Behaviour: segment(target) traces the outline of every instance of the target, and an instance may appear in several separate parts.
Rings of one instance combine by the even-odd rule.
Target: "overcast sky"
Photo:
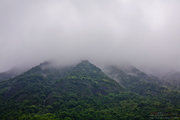
[[[180,70],[180,0],[0,0],[0,71],[4,71],[16,66],[30,65],[34,65],[46,60],[54,59],[62,63],[66,63],[84,59],[89,59],[95,63],[112,63],[119,64],[125,61],[146,70],[157,71]]]

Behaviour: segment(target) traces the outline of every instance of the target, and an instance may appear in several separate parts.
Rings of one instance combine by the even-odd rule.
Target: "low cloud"
[[[0,71],[4,71],[16,66],[32,66],[46,60],[55,60],[65,64],[84,59],[88,59],[97,64],[120,64],[126,62],[134,65],[146,71],[160,71],[164,72],[174,70],[180,70],[180,16],[178,13],[180,10],[180,0],[136,0],[138,1],[130,0],[80,0],[33,0],[29,1],[19,0],[0,0]]]

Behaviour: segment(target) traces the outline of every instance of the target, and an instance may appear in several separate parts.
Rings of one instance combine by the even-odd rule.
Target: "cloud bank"
[[[98,64],[104,64],[108,63],[119,64],[123,62],[127,62],[139,67],[147,71],[159,71],[180,70],[180,2],[179,0],[32,0],[28,1],[22,0],[0,0],[0,72],[16,66],[29,66],[34,65],[46,60],[55,60],[63,63],[67,63],[83,59],[88,59]]]

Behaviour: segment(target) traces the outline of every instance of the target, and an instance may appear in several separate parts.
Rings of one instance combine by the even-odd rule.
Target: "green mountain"
[[[35,67],[21,75],[7,81],[2,82],[0,85],[1,93],[4,99],[20,101],[22,101],[26,99],[32,99],[32,101],[37,100],[36,97],[40,97],[39,102],[40,102],[44,99],[52,99],[52,97],[47,97],[49,96],[53,93],[64,95],[68,94],[75,94],[81,96],[102,95],[104,95],[110,93],[117,93],[121,91],[122,87],[117,83],[113,80],[108,77],[98,68],[92,64],[87,61],[82,61],[82,62],[75,66],[66,67],[62,68],[56,68],[52,67],[50,63],[46,63],[40,64],[41,65]]]
[[[130,74],[128,71],[121,72],[114,69],[114,73],[118,74],[117,78],[112,76],[108,77],[101,69],[92,64],[88,60],[83,60],[79,64],[65,67],[59,67],[55,66],[49,62],[45,62],[39,65],[34,67],[26,72],[11,79],[0,82],[0,119],[5,120],[120,120],[140,120],[155,119],[152,117],[158,117],[159,112],[163,118],[168,117],[174,119],[180,113],[180,92],[167,89],[156,84],[149,84],[150,80],[146,78],[146,74],[141,73],[136,70],[134,70],[137,75]],[[118,77],[123,78],[123,81],[116,82]],[[163,88],[163,90],[159,89],[159,87]],[[145,94],[140,93],[141,90]],[[147,92],[145,88],[148,88]],[[157,85],[158,89],[156,89]]]

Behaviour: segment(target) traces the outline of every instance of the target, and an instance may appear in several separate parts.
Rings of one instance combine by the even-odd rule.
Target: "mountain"
[[[113,80],[108,77],[98,68],[92,64],[87,61],[82,61],[82,62],[75,66],[66,67],[62,68],[55,68],[51,67],[50,63],[46,63],[40,64],[41,65],[35,67],[23,74],[3,83],[3,84],[0,85],[0,89],[4,89],[7,91],[3,91],[3,95],[5,99],[14,99],[19,100],[30,99],[34,99],[32,95],[32,93],[37,94],[35,95],[42,93],[40,94],[46,95],[43,97],[49,97],[52,92],[56,92],[58,94],[68,94],[89,95],[94,95],[111,93],[117,93],[122,90],[122,87],[117,83]],[[37,95],[40,96],[42,95]]]
[[[50,63],[46,63],[40,64],[41,65],[35,67],[21,75],[7,81],[2,82],[0,85],[1,93],[2,94],[4,99],[8,99],[10,100],[12,99],[18,101],[22,101],[27,99],[29,100],[30,99],[35,100],[37,96],[38,97],[47,99],[46,101],[50,101],[51,100],[48,100],[53,98],[48,96],[51,96],[53,92],[54,93],[63,95],[70,94],[76,94],[80,96],[91,95],[107,94],[112,92],[113,93],[117,93],[122,90],[122,87],[117,83],[113,80],[108,77],[98,68],[92,64],[87,61],[82,61],[82,62],[75,66],[71,66],[62,68],[53,68]],[[40,99],[39,102],[41,101]]]
[[[42,109],[42,106],[55,105],[56,103],[60,104],[63,100],[67,100],[71,98],[79,99],[83,100],[93,96],[96,97],[113,93],[113,94],[117,94],[123,90],[121,86],[117,82],[112,79],[108,77],[97,67],[86,60],[85,60],[74,66],[58,67],[54,67],[50,62],[46,62],[34,67],[28,71],[20,75],[8,80],[0,82],[0,92],[1,110],[0,108],[1,113],[1,117],[3,116],[9,120],[10,119],[7,111],[6,110],[8,105],[13,112],[16,110],[13,108],[17,108],[21,110],[26,108],[27,110],[31,106],[37,105],[37,109]],[[23,102],[24,108],[21,108]],[[5,113],[1,112],[4,111]],[[14,119],[16,118],[11,118]]]
[[[75,65],[64,66],[64,67],[55,66],[50,62],[45,62],[11,79],[0,82],[0,119],[5,120],[93,120],[128,120],[139,119],[137,120],[152,119],[157,113],[161,112],[162,117],[166,117],[168,112],[169,117],[173,119],[179,114],[180,102],[180,92],[169,89],[164,89],[162,86],[158,86],[155,84],[149,84],[153,79],[137,69],[134,69],[123,71],[115,67],[111,68],[111,74],[106,75],[101,69],[86,60],[84,60]],[[155,89],[161,87],[162,87],[164,91],[163,93],[161,89]]]

